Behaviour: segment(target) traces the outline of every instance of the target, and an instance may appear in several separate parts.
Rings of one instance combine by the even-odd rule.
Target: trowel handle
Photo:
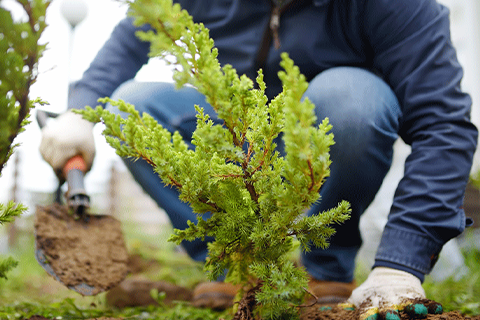
[[[68,160],[66,164],[63,169],[63,173],[66,178],[67,178],[68,174],[71,170],[77,170],[81,172],[82,174],[82,180],[84,174],[87,170],[86,162],[85,161],[81,155],[76,155]]]
[[[84,185],[84,176],[87,169],[86,163],[83,158],[79,155],[78,155],[71,158],[63,168],[63,173],[66,179],[68,187],[67,198],[67,203],[69,207],[74,209],[75,213],[79,214],[79,215],[83,214],[84,210],[89,207],[89,198],[86,192]]]

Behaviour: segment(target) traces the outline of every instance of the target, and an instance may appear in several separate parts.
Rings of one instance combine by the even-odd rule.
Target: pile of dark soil
[[[358,310],[345,310],[335,305],[336,306],[321,306],[323,307],[315,306],[311,307],[304,311],[301,316],[301,320],[358,320],[359,318]],[[466,316],[461,315],[458,311],[452,311],[437,315],[427,315],[426,320],[480,320],[480,316],[473,317],[473,318]],[[404,313],[400,313],[401,320],[413,320],[418,318],[411,317]]]
[[[81,294],[94,295],[114,287],[126,277],[128,270],[127,266],[128,256],[120,222],[111,216],[105,215],[86,215],[81,218],[76,218],[73,214],[69,214],[66,207],[58,204],[47,206],[37,206],[35,217],[35,237],[37,258],[42,266],[53,276],[67,287],[74,288]],[[77,289],[84,285],[94,289],[84,293]]]

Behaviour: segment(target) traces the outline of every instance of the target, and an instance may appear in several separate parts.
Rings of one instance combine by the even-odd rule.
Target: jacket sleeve
[[[363,6],[364,32],[372,52],[374,67],[383,75],[397,96],[402,109],[400,128],[400,137],[413,148],[406,162],[404,177],[398,185],[389,217],[375,261],[388,261],[395,264],[396,256],[411,256],[407,266],[425,274],[431,270],[443,245],[464,230],[466,221],[462,207],[464,192],[471,168],[473,155],[477,141],[477,130],[470,120],[471,98],[461,90],[462,69],[457,60],[455,51],[450,38],[449,11],[434,0],[367,0]],[[397,245],[402,242],[411,248],[407,253]]]
[[[120,86],[123,82],[133,78],[143,65],[147,63],[150,43],[142,41],[136,37],[135,32],[141,29],[145,31],[150,27],[146,26],[137,29],[132,23],[133,19],[129,17],[120,21],[113,31],[110,37],[99,51],[94,59],[79,81],[73,84],[70,90],[68,105],[68,109],[76,108],[81,109],[88,105],[94,107],[99,104],[97,100],[102,97],[111,96],[115,89]]]

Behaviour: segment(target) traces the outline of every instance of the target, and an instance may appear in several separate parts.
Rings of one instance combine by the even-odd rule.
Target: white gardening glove
[[[83,119],[81,115],[69,111],[61,115],[47,126],[42,129],[42,137],[39,150],[44,160],[48,162],[56,172],[57,176],[61,177],[61,173],[63,168],[69,159],[77,155],[81,155],[86,163],[87,171],[91,168],[95,154],[95,147],[94,138],[92,130],[94,124],[88,121]]]
[[[399,312],[405,312],[415,318],[424,318],[429,313],[435,314],[442,313],[443,309],[441,305],[425,298],[425,292],[421,285],[421,281],[415,276],[407,272],[385,267],[376,267],[372,271],[365,282],[353,291],[346,303],[351,304],[360,309],[360,319],[364,320],[385,319],[400,320]]]

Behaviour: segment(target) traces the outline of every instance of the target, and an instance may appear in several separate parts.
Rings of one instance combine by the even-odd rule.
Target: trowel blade
[[[94,215],[88,214],[88,219],[75,218],[74,214],[69,214],[67,207],[57,204],[47,206],[38,206],[35,215],[35,256],[40,265],[53,277],[69,288],[83,295],[95,295],[116,286],[126,277],[128,256],[121,228],[121,223],[113,217],[105,215]]]

